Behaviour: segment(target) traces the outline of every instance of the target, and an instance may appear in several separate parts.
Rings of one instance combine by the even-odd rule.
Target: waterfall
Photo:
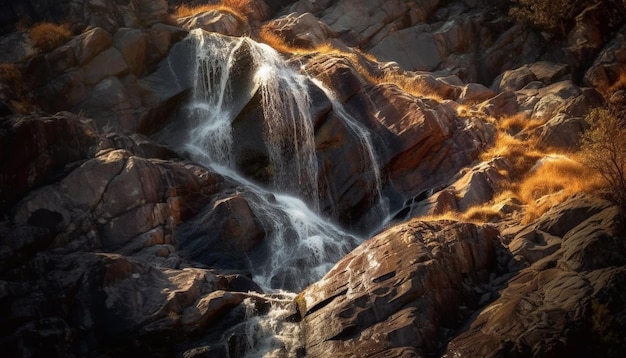
[[[374,148],[370,132],[353,116],[348,112],[343,104],[339,102],[335,93],[320,80],[313,78],[312,81],[317,87],[323,91],[332,104],[334,113],[343,121],[359,142],[362,149],[363,147],[364,154],[361,160],[372,172],[372,176],[375,181],[373,190],[376,197],[376,205],[373,206],[378,212],[376,216],[383,222],[387,222],[390,217],[390,212],[388,199],[383,196],[381,174],[379,163]]]
[[[248,38],[232,38],[197,30],[190,32],[197,42],[197,62],[193,98],[190,108],[191,118],[196,119],[186,148],[197,158],[228,167],[233,167],[233,143],[231,122],[239,113],[250,97],[259,91],[264,117],[264,135],[271,163],[274,170],[271,186],[275,191],[293,194],[306,198],[315,210],[318,204],[317,167],[313,129],[309,108],[310,100],[305,77],[292,70],[274,49],[264,44],[257,43]]]
[[[301,355],[301,334],[299,324],[288,321],[287,317],[294,314],[293,301],[295,294],[283,291],[297,292],[319,279],[340,259],[363,240],[345,231],[319,215],[318,172],[313,125],[310,110],[310,101],[307,84],[310,80],[290,67],[277,52],[267,45],[257,43],[248,38],[233,38],[195,30],[189,33],[196,44],[194,83],[192,99],[188,107],[189,127],[184,148],[193,159],[237,183],[247,199],[250,208],[266,232],[266,238],[248,254],[249,266],[254,281],[275,298],[267,300],[270,307],[263,313],[258,312],[255,302],[245,300],[247,320],[224,333],[223,342],[230,342],[235,338],[238,352],[229,352],[230,357],[264,357]],[[243,176],[237,169],[235,150],[237,146],[233,125],[242,113],[250,113],[249,103],[258,103],[262,109],[262,123],[255,122],[264,133],[253,133],[263,140],[272,169],[270,183],[259,184]],[[339,116],[359,139],[364,150],[364,164],[371,167],[376,180],[374,189],[380,207],[385,207],[381,190],[380,173],[369,134],[336,100],[329,89],[320,87],[326,92]]]
[[[291,68],[276,51],[266,45],[257,43],[247,38],[233,38],[196,30],[190,33],[197,45],[195,81],[191,103],[188,108],[191,123],[185,148],[195,160],[240,184],[248,194],[250,207],[269,235],[249,256],[253,279],[264,289],[270,291],[285,289],[296,291],[319,279],[342,257],[362,240],[344,231],[318,214],[317,161],[306,77]],[[233,143],[232,122],[255,95],[259,96],[263,113],[264,129],[262,136],[275,172],[271,183],[266,187],[252,182],[237,171],[234,161],[233,150],[237,143]]]

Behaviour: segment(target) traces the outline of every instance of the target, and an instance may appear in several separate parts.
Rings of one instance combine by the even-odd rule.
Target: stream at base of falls
[[[311,117],[308,87],[311,82],[320,87],[332,103],[335,112],[358,139],[363,148],[363,159],[376,181],[377,210],[381,212],[381,222],[389,214],[382,196],[380,175],[375,152],[366,129],[347,113],[334,97],[331,90],[291,68],[277,52],[270,47],[247,38],[232,38],[196,30],[190,32],[196,44],[196,61],[192,99],[187,108],[190,129],[183,150],[190,154],[192,159],[237,183],[256,199],[248,201],[250,208],[268,234],[264,241],[262,251],[251,265],[253,280],[267,293],[262,296],[269,305],[267,310],[259,310],[254,300],[249,298],[244,301],[246,320],[223,334],[223,340],[228,341],[238,336],[236,352],[229,348],[229,357],[291,357],[304,355],[300,325],[287,319],[292,315],[295,293],[321,278],[333,265],[364,239],[341,228],[319,214],[318,172],[313,124]],[[263,114],[262,135],[273,170],[271,180],[262,186],[244,177],[236,168],[233,150],[237,140],[233,135],[232,122],[256,95]]]

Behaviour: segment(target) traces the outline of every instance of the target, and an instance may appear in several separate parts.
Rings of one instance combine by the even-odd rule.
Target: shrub
[[[518,5],[513,7],[509,10],[509,14],[517,20],[529,23],[532,26],[553,35],[565,36],[568,24],[574,19],[578,1],[572,0],[519,0]]]
[[[66,42],[72,37],[72,33],[68,24],[57,24],[46,22],[35,24],[30,30],[30,37],[34,46],[43,52],[48,52],[58,47]]]
[[[603,179],[605,185],[609,192],[609,198],[624,208],[626,208],[626,124],[614,113],[608,109],[604,108],[598,108],[593,110],[586,116],[585,120],[588,124],[589,128],[582,136],[582,141],[581,152],[583,160],[586,166],[596,171]]]

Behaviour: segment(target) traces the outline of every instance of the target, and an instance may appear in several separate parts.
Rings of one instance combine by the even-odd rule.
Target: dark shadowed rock
[[[0,157],[0,211],[4,211],[10,207],[29,190],[55,179],[67,173],[66,165],[89,158],[94,154],[97,144],[97,133],[91,122],[79,116],[69,113],[60,113],[55,116],[41,118],[36,116],[12,119],[2,122],[0,146],[1,146]]]

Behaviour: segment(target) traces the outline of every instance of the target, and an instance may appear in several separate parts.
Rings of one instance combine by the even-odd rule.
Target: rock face
[[[28,117],[3,122],[0,135],[2,149],[0,151],[0,195],[0,212],[7,210],[22,196],[30,190],[55,179],[68,171],[67,166],[74,165],[94,154],[98,143],[96,131],[92,123],[72,113],[61,113],[50,117]]]
[[[499,297],[480,311],[474,319],[449,344],[444,356],[475,356],[494,357],[514,355],[529,356],[584,356],[590,354],[617,356],[624,354],[625,350],[623,339],[611,334],[623,330],[624,313],[617,308],[625,301],[623,287],[626,276],[625,266],[624,218],[617,208],[598,201],[585,198],[576,198],[552,209],[544,218],[524,229],[509,229],[505,239],[513,237],[508,245],[514,260],[528,266],[515,274],[499,292]]]
[[[327,351],[341,357],[360,356],[428,356],[438,351],[440,341],[445,337],[447,330],[454,329],[461,317],[476,306],[485,290],[494,261],[497,230],[461,223],[439,222],[428,223],[415,221],[389,229],[364,243],[344,258],[321,280],[307,288],[297,297],[306,339],[307,356],[323,356]]]
[[[503,204],[489,224],[419,217],[484,206],[498,195],[517,161],[500,155],[486,160],[481,155],[496,142],[503,123],[518,115],[537,126],[514,125],[505,132],[514,139],[535,138],[536,148],[546,152],[577,151],[585,116],[594,106],[626,106],[625,5],[620,1],[594,1],[580,5],[565,34],[550,39],[479,1],[285,0],[252,1],[246,17],[224,7],[176,19],[173,9],[183,1],[113,0],[31,1],[0,3],[0,351],[12,357],[67,356],[242,357],[246,355],[380,357],[626,356],[626,230],[623,211],[604,200],[579,193],[525,225],[519,222],[525,204],[512,199]],[[288,160],[295,161],[297,130],[269,137],[266,124],[282,114],[286,110],[295,123],[311,117],[312,173],[313,191],[288,183],[280,187],[272,150],[279,148]],[[197,125],[193,112],[218,113],[230,121],[224,128],[232,137],[232,156],[217,165],[198,154],[189,139],[206,128]],[[302,114],[286,104],[269,111],[258,80],[265,75],[261,53],[272,59],[279,89],[294,88],[288,81],[303,81],[298,89],[309,93]],[[27,26],[38,21],[69,22],[74,37],[46,53],[33,46]],[[260,39],[267,30],[300,51],[278,55],[251,39]],[[195,97],[197,87],[222,95],[228,109]],[[217,91],[214,82],[227,72],[230,90]],[[263,293],[274,284],[299,293]],[[298,276],[315,277],[303,290]],[[222,170],[225,162],[239,173]],[[336,241],[323,241],[331,230]],[[220,49],[233,49],[220,58]]]

